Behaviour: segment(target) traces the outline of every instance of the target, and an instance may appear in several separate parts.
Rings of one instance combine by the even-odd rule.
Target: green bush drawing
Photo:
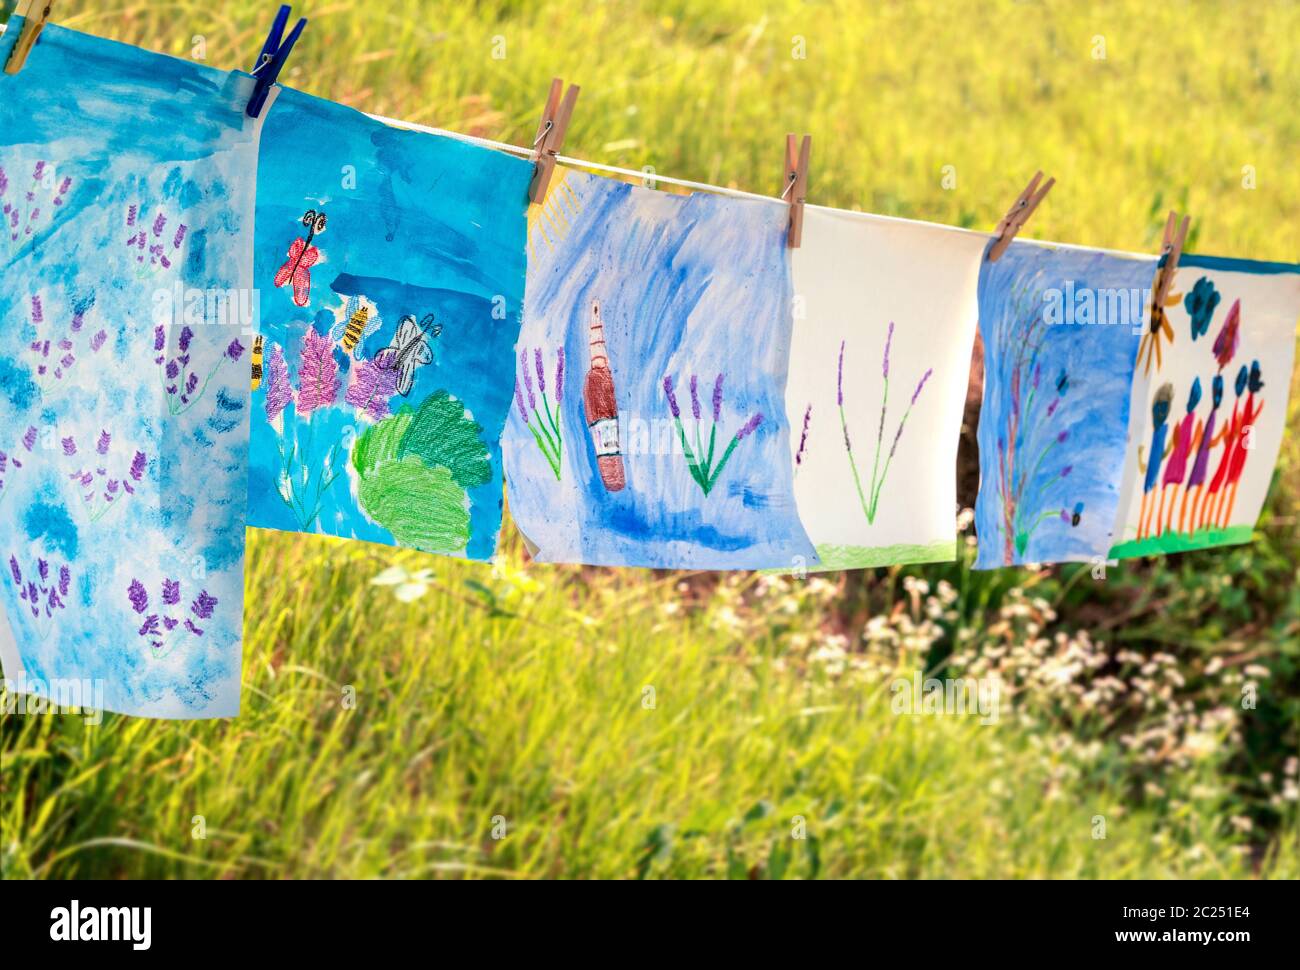
[[[416,410],[406,405],[393,415],[371,426],[357,441],[352,451],[352,464],[358,478],[358,500],[370,519],[390,532],[400,544],[428,552],[453,552],[465,549],[470,537],[470,525],[468,489],[492,481],[492,471],[487,448],[480,438],[482,427],[472,419],[462,403],[441,390],[424,400]]]

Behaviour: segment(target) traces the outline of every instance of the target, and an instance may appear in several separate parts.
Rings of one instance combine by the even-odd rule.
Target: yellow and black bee
[[[259,388],[263,375],[263,335],[255,335],[251,356],[251,388],[254,392]]]
[[[343,351],[352,355],[354,359],[361,360],[360,344],[378,329],[381,322],[378,315],[368,303],[363,303],[360,297],[353,296],[348,299],[343,316],[335,323],[330,332],[331,339],[339,343]]]

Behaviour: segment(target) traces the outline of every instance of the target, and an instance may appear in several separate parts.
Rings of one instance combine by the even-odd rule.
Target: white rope
[[[660,182],[697,191],[784,206],[788,204],[783,198],[768,196],[737,189],[625,168],[559,155],[556,161],[571,166],[651,182]],[[535,157],[534,149],[379,115],[366,113],[368,118],[391,126],[450,138],[487,148],[525,157]],[[806,208],[843,215],[868,221],[927,227],[992,240],[995,233],[944,224],[842,209],[806,203]],[[1154,258],[1152,254],[1016,237],[1018,242],[1069,250],[1107,253],[1116,256],[1141,259]]]
[[[788,204],[784,199],[741,190],[625,168],[559,155],[557,161],[565,165],[649,182],[669,184],[690,190],[784,206]],[[371,119],[390,126],[445,137],[523,157],[533,157],[537,153],[532,149],[440,128],[363,112]],[[868,221],[927,227],[992,240],[994,233],[943,224],[843,209],[806,203],[806,208],[843,215]],[[1122,257],[1139,259],[1154,258],[1152,254],[1016,237],[1018,241],[1048,247],[1081,251],[1100,252]],[[7,25],[0,25],[1,34]]]

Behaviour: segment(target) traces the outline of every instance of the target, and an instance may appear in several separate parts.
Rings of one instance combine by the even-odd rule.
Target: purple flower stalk
[[[715,380],[712,403],[713,425],[706,436],[701,426],[702,407],[699,395],[698,375],[692,374],[688,382],[691,404],[691,415],[695,422],[693,448],[683,424],[672,375],[663,377],[663,387],[686,459],[687,469],[706,496],[712,491],[720,475],[740,441],[752,434],[764,418],[761,413],[751,416],[733,436],[719,459],[714,464],[714,446],[717,435],[722,402],[723,374],[719,373]]]
[[[558,481],[562,473],[562,430],[560,422],[564,371],[564,352],[561,346],[556,353],[556,367],[554,387],[554,408],[547,396],[544,354],[542,348],[532,348],[531,371],[528,348],[521,348],[519,352],[519,372],[516,376],[515,389],[516,402],[520,415]],[[533,394],[532,371],[537,375],[537,395]],[[525,393],[527,398],[526,407],[524,401]]]
[[[680,417],[680,409],[674,393],[674,387],[672,379],[670,375],[666,375],[663,380],[663,387],[668,400],[671,413],[675,419]]]

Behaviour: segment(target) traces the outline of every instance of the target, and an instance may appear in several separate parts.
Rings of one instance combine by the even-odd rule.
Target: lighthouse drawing
[[[608,491],[617,492],[625,488],[625,472],[620,448],[617,405],[613,379],[608,360],[600,302],[592,301],[589,328],[589,368],[584,381],[583,400],[586,418],[590,430],[602,482]]]

